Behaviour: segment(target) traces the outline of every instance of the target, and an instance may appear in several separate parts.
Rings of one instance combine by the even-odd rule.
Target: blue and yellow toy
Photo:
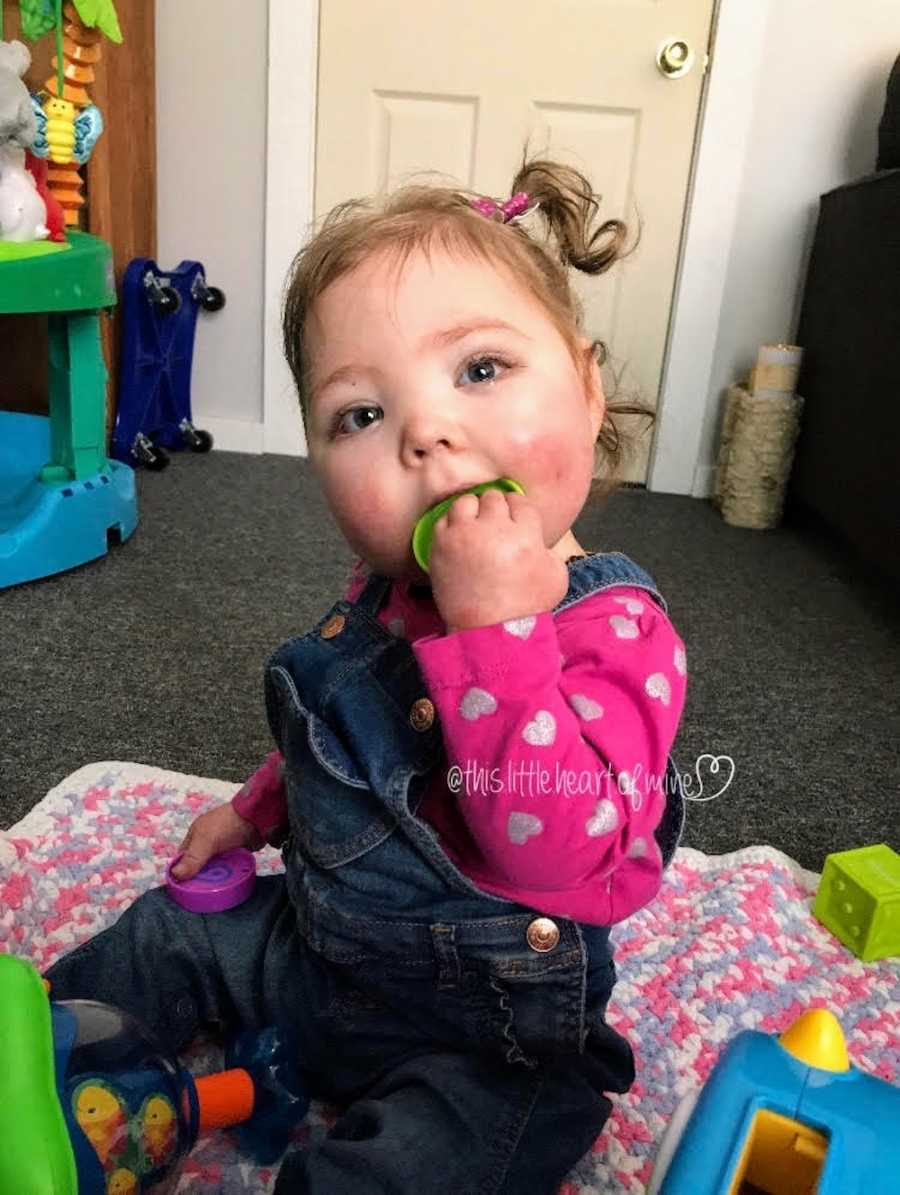
[[[0,953],[0,1194],[15,1195],[160,1195],[175,1189],[182,1161],[199,1136],[215,1128],[237,1127],[240,1148],[261,1164],[272,1164],[281,1154],[308,1109],[309,1099],[291,1038],[274,1028],[242,1033],[229,1043],[225,1057],[228,1070],[196,1078],[178,1064],[133,1017],[110,1005],[88,1000],[51,1001],[37,971],[26,960]]]
[[[805,1011],[779,1038],[754,1030],[743,1031],[729,1044],[703,1088],[684,1096],[662,1141],[647,1195],[895,1195],[900,1191],[900,1089],[850,1066],[841,1026],[829,1009]]]

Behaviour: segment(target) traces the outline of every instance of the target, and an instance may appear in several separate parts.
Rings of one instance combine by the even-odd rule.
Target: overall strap
[[[368,578],[354,605],[362,609],[374,620],[382,606],[392,584],[391,578],[372,573]]]
[[[623,553],[615,552],[596,553],[576,559],[569,564],[569,589],[562,601],[555,607],[553,613],[558,613],[579,601],[605,589],[623,585],[633,585],[647,590],[666,614],[667,605],[652,576]]]

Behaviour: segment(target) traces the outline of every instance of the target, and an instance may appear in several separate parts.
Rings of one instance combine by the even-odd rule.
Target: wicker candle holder
[[[754,529],[772,529],[780,523],[804,401],[797,395],[755,397],[743,386],[735,384],[727,390],[714,500],[725,522],[735,526]]]

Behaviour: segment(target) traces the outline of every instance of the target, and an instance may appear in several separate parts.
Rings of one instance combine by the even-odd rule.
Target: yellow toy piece
[[[50,147],[49,154],[50,161],[63,165],[73,162],[75,138],[75,107],[70,101],[51,95],[42,106],[47,119],[46,137]]]
[[[138,1183],[137,1176],[131,1171],[126,1168],[117,1168],[109,1177],[107,1185],[108,1195],[135,1195],[138,1191]]]
[[[791,1055],[808,1065],[831,1072],[846,1072],[851,1068],[841,1024],[828,1009],[818,1008],[809,1010],[794,1021],[791,1026],[780,1035],[779,1042]]]
[[[728,1195],[742,1195],[752,1180],[752,1190],[758,1191],[799,1195],[813,1195],[817,1187],[828,1145],[827,1137],[801,1122],[768,1109],[759,1109],[754,1116]]]
[[[121,1098],[106,1083],[87,1079],[74,1093],[73,1110],[77,1122],[93,1147],[102,1165],[106,1166],[111,1154],[117,1156],[122,1150],[127,1137],[128,1111]]]

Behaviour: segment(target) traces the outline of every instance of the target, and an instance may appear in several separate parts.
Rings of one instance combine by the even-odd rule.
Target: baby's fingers
[[[175,879],[184,880],[192,878],[205,864],[214,852],[208,842],[201,836],[195,833],[192,828],[188,833],[180,849],[182,857],[178,861],[170,870]]]

